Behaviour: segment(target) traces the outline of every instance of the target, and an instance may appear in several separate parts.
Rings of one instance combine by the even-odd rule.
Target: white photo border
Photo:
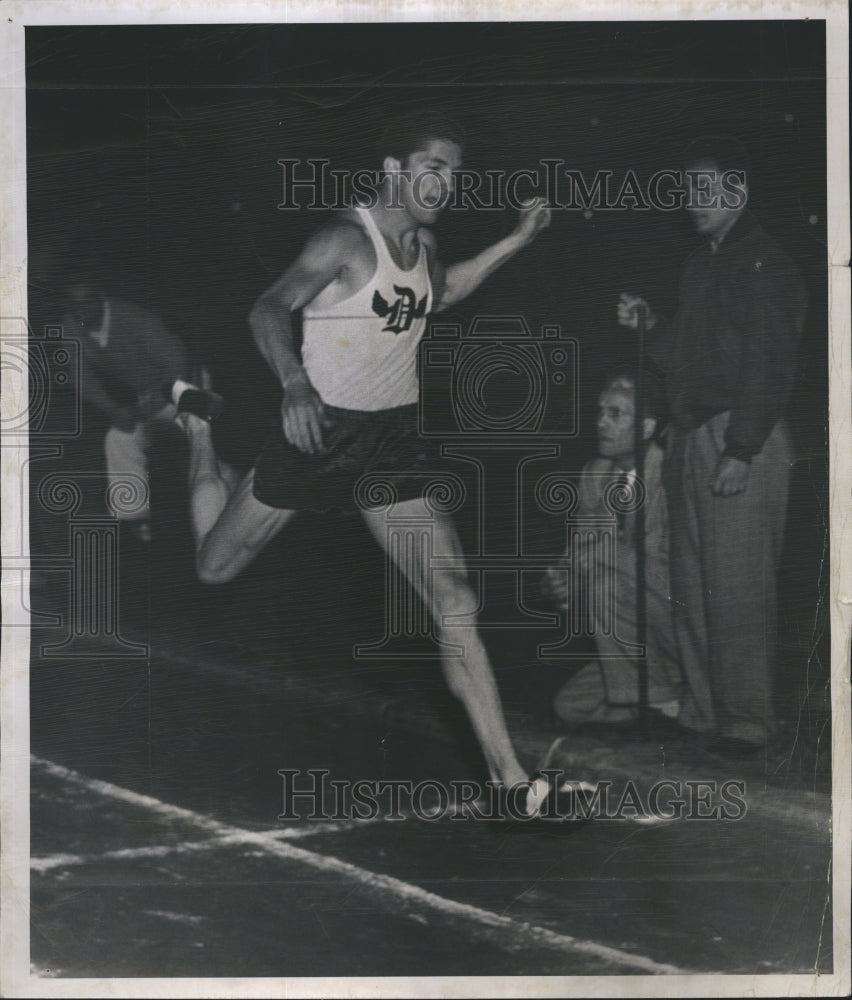
[[[834,974],[791,976],[585,977],[313,979],[53,979],[32,975],[29,965],[29,628],[4,628],[0,680],[2,720],[0,770],[2,854],[0,873],[0,977],[3,995],[28,997],[126,996],[308,997],[582,996],[842,996],[850,993],[850,788],[850,632],[852,628],[852,376],[849,255],[848,10],[843,0],[814,3],[720,3],[660,0],[616,4],[599,0],[582,0],[568,13],[564,2],[418,0],[414,3],[289,1],[197,2],[173,5],[106,0],[12,0],[0,7],[0,74],[0,111],[4,140],[0,149],[0,175],[3,179],[0,243],[0,317],[27,316],[26,151],[24,29],[32,25],[171,24],[440,21],[755,20],[811,18],[827,20],[827,141],[830,350],[830,435],[833,826]],[[3,441],[2,466],[3,488],[2,551],[28,557],[26,491],[17,485],[26,473],[27,443],[23,437]],[[2,367],[2,414],[20,413],[28,394],[26,373]],[[3,571],[2,586],[4,620],[20,602],[21,574]]]

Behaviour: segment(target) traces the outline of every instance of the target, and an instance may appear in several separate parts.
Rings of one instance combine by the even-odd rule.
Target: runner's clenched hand
[[[313,454],[324,450],[322,431],[325,421],[323,404],[319,395],[306,377],[290,384],[286,388],[281,406],[282,426],[284,434],[288,441],[304,453]]]

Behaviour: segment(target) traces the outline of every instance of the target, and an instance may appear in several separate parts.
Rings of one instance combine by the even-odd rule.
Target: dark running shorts
[[[397,408],[370,412],[341,409],[326,405],[323,410],[329,424],[323,431],[324,453],[306,454],[287,441],[280,427],[268,439],[255,466],[254,495],[262,504],[279,509],[324,511],[334,509],[351,512],[381,505],[382,491],[359,490],[359,501],[355,501],[355,487],[363,475],[371,473],[392,485],[396,500],[408,500],[420,497],[431,473],[441,473],[441,463],[437,447],[419,435],[417,427],[417,404]]]

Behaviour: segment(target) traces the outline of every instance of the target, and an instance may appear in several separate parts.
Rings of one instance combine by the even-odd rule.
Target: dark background
[[[245,319],[253,302],[293,258],[319,219],[317,211],[280,212],[283,173],[278,158],[326,157],[337,170],[380,167],[379,137],[389,117],[420,107],[438,107],[462,125],[470,139],[464,166],[473,170],[535,168],[541,159],[558,157],[589,179],[599,168],[646,178],[658,169],[678,167],[683,144],[698,132],[727,132],[743,138],[752,157],[752,206],[805,273],[813,300],[803,353],[806,399],[794,401],[797,431],[821,436],[825,386],[825,132],[824,25],[818,21],[630,24],[463,24],[32,28],[27,30],[31,310],[50,309],[65,266],[93,266],[112,289],[151,306],[215,368],[222,390],[273,412],[277,388],[255,356]],[[589,220],[577,211],[562,211],[542,238],[463,305],[461,319],[480,313],[523,313],[531,327],[555,321],[581,342],[583,402],[593,401],[599,363],[629,355],[632,346],[612,321],[619,291],[642,291],[659,310],[674,307],[678,268],[696,238],[682,212],[598,212]],[[513,226],[514,212],[447,212],[437,228],[446,262],[473,254]]]
[[[794,688],[813,667],[813,655],[801,652],[827,637],[812,621],[825,579],[827,359],[824,23],[782,22],[407,24],[27,28],[27,87],[30,322],[35,329],[61,318],[59,292],[68,269],[90,266],[112,290],[153,308],[211,368],[229,409],[216,434],[223,454],[244,469],[252,463],[281,392],[252,345],[246,317],[255,299],[293,259],[322,214],[276,210],[282,198],[280,158],[327,157],[338,170],[380,166],[377,140],[389,116],[435,106],[463,125],[470,139],[464,166],[475,170],[535,168],[540,158],[559,157],[589,177],[599,168],[640,175],[679,166],[678,152],[689,138],[701,132],[732,132],[745,142],[752,157],[751,204],[763,223],[798,264],[810,288],[811,308],[790,415],[800,457],[794,478],[782,598],[786,612],[810,631],[804,642],[788,634],[782,663]],[[563,447],[562,467],[578,470],[594,448],[594,401],[604,368],[631,357],[636,344],[613,320],[619,291],[643,292],[661,312],[675,307],[678,267],[696,240],[684,213],[562,211],[535,244],[483,285],[454,315],[463,323],[479,313],[522,313],[532,329],[554,322],[580,343],[581,434]],[[446,263],[469,256],[511,229],[515,213],[447,212],[436,229]],[[365,549],[360,558],[378,593],[383,579],[380,557]],[[527,537],[557,538],[558,522],[540,523]],[[333,528],[315,529],[317,546],[341,543]]]

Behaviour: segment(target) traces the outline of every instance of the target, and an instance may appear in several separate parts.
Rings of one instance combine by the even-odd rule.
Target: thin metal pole
[[[635,399],[635,430],[634,447],[636,474],[638,480],[644,484],[645,464],[644,414],[644,359],[647,318],[644,306],[638,308],[638,354],[636,368]],[[637,642],[645,648],[647,640],[645,517],[645,507],[644,503],[636,510],[634,522],[634,540],[636,556],[636,608]],[[639,730],[646,739],[649,734],[648,674],[647,656],[643,653],[637,660]]]

